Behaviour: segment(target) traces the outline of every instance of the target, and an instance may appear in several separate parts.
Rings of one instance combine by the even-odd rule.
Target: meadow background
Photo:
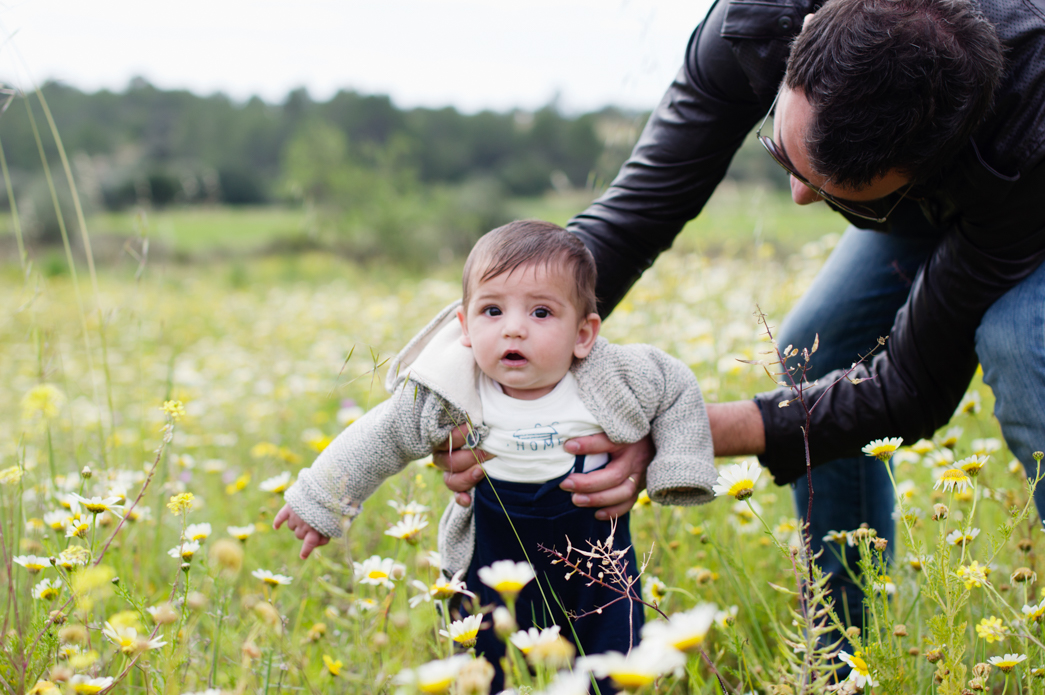
[[[206,99],[135,83],[124,93],[85,94],[56,84],[13,102],[0,120],[6,195],[3,199],[0,335],[0,584],[3,588],[0,691],[47,692],[444,692],[450,685],[417,668],[453,653],[431,595],[437,517],[449,498],[439,472],[421,460],[381,488],[346,535],[302,562],[293,535],[270,527],[287,485],[342,428],[383,399],[384,363],[441,308],[458,297],[462,257],[478,235],[511,218],[533,216],[564,223],[604,188],[635,140],[645,115],[612,111],[569,117],[555,110],[465,115],[451,109],[399,111],[386,99],[345,92],[322,104],[294,92],[281,104]],[[868,530],[852,536],[868,571],[868,628],[840,647],[861,655],[880,692],[1042,692],[1042,601],[1035,572],[1041,533],[1024,474],[1000,441],[990,393],[977,378],[952,427],[894,457],[901,517],[891,566]],[[650,555],[643,579],[649,601],[671,615],[714,603],[717,622],[691,628],[702,651],[668,670],[632,662],[634,690],[681,693],[822,693],[832,664],[818,639],[833,618],[822,594],[822,577],[801,553],[790,493],[762,475],[750,500],[685,509],[639,504],[631,520],[637,552]],[[793,207],[773,164],[748,143],[705,211],[630,292],[603,327],[612,341],[653,343],[691,365],[709,402],[734,400],[774,386],[762,368],[743,364],[770,349],[756,312],[776,326],[811,281],[843,227],[824,206]],[[973,486],[933,490],[939,474],[973,454],[990,457]],[[425,505],[428,526],[407,540],[385,534],[402,517],[390,503]],[[520,691],[576,692],[552,683],[552,664],[515,679]],[[375,555],[402,566],[380,584],[355,565]],[[1008,670],[976,666],[1006,653],[1029,657]],[[113,508],[95,516],[75,494]]]

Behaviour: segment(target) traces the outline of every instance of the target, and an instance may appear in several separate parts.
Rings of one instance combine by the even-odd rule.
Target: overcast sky
[[[370,94],[390,94],[399,107],[453,105],[465,111],[542,107],[558,94],[560,107],[570,112],[590,111],[609,104],[640,109],[652,109],[679,67],[688,36],[706,13],[711,0],[346,0],[298,0],[292,3],[263,0],[15,0],[0,3],[0,29],[6,41],[0,49],[0,77],[24,89],[44,79],[56,79],[85,90],[125,88],[131,76],[140,75],[162,88],[186,88],[205,95],[220,90],[239,100],[257,94],[269,101],[280,101],[290,89],[306,85],[314,99],[325,99],[343,87]]]

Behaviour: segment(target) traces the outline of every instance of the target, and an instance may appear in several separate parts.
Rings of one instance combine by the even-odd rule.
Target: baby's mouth
[[[502,356],[501,360],[502,364],[512,367],[522,366],[526,364],[527,360],[520,352],[509,350]]]

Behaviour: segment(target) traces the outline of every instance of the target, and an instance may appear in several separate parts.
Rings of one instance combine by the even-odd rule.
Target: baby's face
[[[574,358],[585,358],[594,344],[600,323],[598,315],[581,316],[574,302],[572,279],[567,271],[541,266],[526,266],[476,284],[472,290],[468,306],[457,312],[464,332],[461,343],[472,348],[479,367],[487,376],[501,384],[508,396],[528,400],[536,399],[550,392],[569,370]]]

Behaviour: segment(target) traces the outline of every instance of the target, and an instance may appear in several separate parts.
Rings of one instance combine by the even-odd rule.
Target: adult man
[[[692,36],[683,68],[650,119],[632,155],[609,190],[570,224],[596,255],[604,316],[707,200],[743,139],[777,100],[773,134],[762,143],[791,175],[792,198],[800,205],[824,200],[852,223],[816,281],[777,333],[780,344],[811,345],[816,332],[821,337],[810,380],[847,366],[889,334],[887,347],[853,376],[874,379],[855,387],[846,384],[824,393],[831,376],[806,392],[810,402],[822,396],[809,432],[815,498],[810,530],[815,543],[830,528],[848,529],[866,521],[891,538],[892,493],[883,466],[859,455],[860,447],[875,437],[902,436],[909,441],[929,435],[948,420],[980,362],[997,398],[996,411],[1009,446],[1026,467],[1034,464],[1030,453],[1045,446],[1045,270],[1038,268],[1045,255],[1045,9],[1042,0],[831,0],[819,8],[807,0],[720,0]],[[708,407],[717,455],[757,453],[781,485],[805,475],[801,408],[777,408],[791,394],[778,390],[748,401]],[[626,509],[639,482],[641,454],[627,451],[604,480],[569,480],[580,504]],[[861,616],[859,592],[847,591],[851,617]],[[800,514],[806,513],[804,482],[795,489]],[[467,473],[448,481],[457,490]],[[1043,510],[1045,485],[1036,500]]]

